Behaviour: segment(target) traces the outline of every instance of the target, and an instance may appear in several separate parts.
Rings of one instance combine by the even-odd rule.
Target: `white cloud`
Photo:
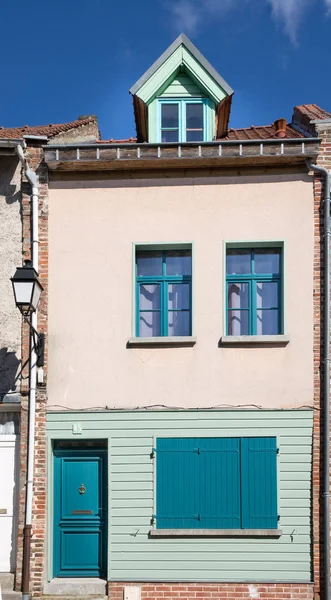
[[[304,15],[305,10],[308,5],[308,0],[266,0],[272,6],[272,15],[275,21],[280,22],[283,26],[286,33],[293,44],[297,45],[297,34],[299,25]]]
[[[177,31],[182,31],[187,32],[188,35],[194,35],[197,30],[197,26],[199,18],[199,10],[195,4],[190,0],[179,0],[171,7],[171,11],[176,19],[175,23]]]
[[[174,24],[177,31],[182,31],[190,35],[195,35],[202,24],[213,19],[221,20],[227,12],[236,8],[241,7],[244,2],[248,4],[260,3],[262,0],[172,0],[166,5],[175,19]],[[271,8],[271,14],[273,19],[276,23],[281,25],[293,45],[297,45],[298,33],[299,27],[306,14],[307,9],[313,5],[322,2],[327,10],[327,15],[331,14],[331,0],[264,0]]]

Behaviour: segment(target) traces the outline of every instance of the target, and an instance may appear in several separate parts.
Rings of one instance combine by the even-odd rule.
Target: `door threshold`
[[[44,595],[73,596],[106,596],[106,588],[107,580],[105,579],[89,577],[85,578],[80,577],[74,578],[72,577],[68,578],[55,578],[50,581],[44,583]]]

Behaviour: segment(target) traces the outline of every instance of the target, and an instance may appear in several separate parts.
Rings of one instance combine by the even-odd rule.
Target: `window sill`
[[[276,529],[202,529],[152,529],[148,532],[150,537],[165,537],[169,538],[176,537],[229,537],[247,537],[251,538],[253,537],[262,538],[260,537],[278,538],[283,534],[282,530]]]
[[[220,346],[226,345],[231,346],[231,345],[235,346],[238,345],[253,346],[257,345],[262,346],[286,346],[289,342],[291,338],[287,335],[245,335],[241,336],[222,336],[220,342]]]
[[[171,337],[132,337],[128,339],[127,346],[130,347],[191,347],[195,345],[197,340],[196,337],[188,336],[175,336]]]

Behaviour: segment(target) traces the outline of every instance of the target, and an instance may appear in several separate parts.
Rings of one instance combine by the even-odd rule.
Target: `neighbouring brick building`
[[[22,530],[24,518],[26,471],[26,458],[29,368],[27,363],[29,338],[27,331],[22,329],[20,313],[15,306],[10,279],[23,260],[30,258],[31,250],[30,227],[31,214],[30,197],[30,187],[23,175],[17,152],[17,145],[26,146],[31,167],[36,168],[38,172],[41,208],[40,227],[42,233],[40,243],[41,248],[45,240],[43,236],[42,217],[48,186],[47,168],[43,163],[43,153],[41,143],[51,139],[60,143],[64,141],[83,141],[92,142],[99,138],[98,126],[95,117],[86,117],[70,123],[42,127],[0,128],[0,207],[2,230],[0,249],[0,263],[1,269],[0,288],[0,466],[2,477],[0,496],[0,584],[5,600],[7,592],[13,593],[12,588],[20,589],[20,575],[22,555]],[[40,263],[40,274],[47,289],[47,261],[42,253]],[[44,302],[39,313],[39,324],[42,329],[47,317],[47,307]],[[13,577],[9,574],[16,574],[16,583]],[[45,136],[38,140],[38,136]]]
[[[321,243],[323,181],[306,166],[309,159],[330,169],[330,114],[313,105],[296,106],[291,124],[280,118],[273,125],[236,130],[228,128],[233,91],[185,37],[181,35],[132,88],[137,139],[101,141],[93,118],[79,137],[50,137],[57,125],[37,129],[47,140],[27,139],[26,158],[39,177],[39,272],[44,289],[38,313],[38,329],[47,335],[45,371],[37,395],[34,493],[31,556],[31,597],[77,596],[135,600],[185,598],[292,598],[296,600],[324,598],[324,560],[321,550],[321,451],[324,427],[321,402],[323,267]],[[30,255],[30,190],[22,187],[23,257]],[[21,477],[24,482],[27,399],[24,379],[21,403]],[[16,587],[20,589],[24,487],[21,491]],[[23,334],[23,363],[28,351],[26,330]]]

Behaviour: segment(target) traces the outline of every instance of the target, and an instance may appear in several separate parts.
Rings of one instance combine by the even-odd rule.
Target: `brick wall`
[[[323,531],[323,513],[321,500],[321,482],[322,474],[321,455],[324,430],[322,395],[323,375],[322,364],[324,349],[322,344],[324,309],[324,299],[323,295],[324,281],[324,272],[323,268],[324,260],[323,238],[324,214],[323,202],[324,194],[324,178],[315,172],[314,177],[314,224],[315,238],[314,261],[314,389],[314,408],[313,453],[313,571],[315,586],[315,597],[323,597],[324,583],[323,579],[324,563],[322,539]],[[316,125],[316,135],[322,138],[317,164],[331,170],[331,124]]]
[[[38,386],[36,404],[35,448],[34,467],[33,509],[31,556],[31,586],[30,590],[33,596],[41,596],[42,588],[44,557],[46,505],[46,415],[47,349],[47,339],[46,337],[45,352],[44,384]],[[48,173],[47,168],[43,161],[43,152],[41,148],[27,148],[28,162],[32,169],[36,170],[39,180],[39,274],[44,291],[41,297],[38,313],[38,331],[47,333],[48,281]],[[22,399],[21,406],[21,435],[20,458],[20,488],[16,585],[17,590],[21,589],[22,575],[23,533],[25,509],[28,424],[29,356],[29,327],[24,325],[22,331],[22,354],[23,374],[21,388]],[[23,248],[23,259],[31,259],[31,212],[30,187],[23,175],[22,192]]]
[[[179,600],[237,600],[246,598],[260,600],[284,600],[288,599],[295,600],[312,600],[314,596],[313,591],[313,584],[263,583],[264,584],[242,583],[213,583],[209,584],[199,583],[194,584],[190,583],[134,583],[112,582],[108,584],[108,592],[109,600],[124,600],[124,586],[139,586],[141,594],[141,600],[173,600],[177,598]]]

